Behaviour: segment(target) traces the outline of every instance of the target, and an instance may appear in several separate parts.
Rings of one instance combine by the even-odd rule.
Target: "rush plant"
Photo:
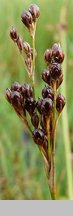
[[[40,15],[40,11],[38,6],[34,4],[33,4],[29,7],[28,11],[23,11],[22,15],[21,13],[21,18],[22,22],[27,28],[29,32],[32,39],[32,47],[30,46],[28,42],[24,41],[18,34],[17,30],[13,27],[10,31],[10,36],[13,41],[16,45],[17,46],[21,56],[22,56],[28,75],[32,84],[27,83],[19,84],[18,82],[14,82],[11,86],[11,88],[7,88],[6,91],[6,98],[7,100],[11,105],[14,109],[17,114],[23,122],[30,132],[33,139],[35,143],[38,147],[42,155],[45,167],[45,169],[48,180],[50,190],[52,199],[56,200],[56,191],[55,168],[55,148],[56,128],[57,122],[60,115],[65,105],[65,100],[64,96],[59,93],[58,95],[58,89],[61,84],[63,80],[62,68],[61,65],[64,59],[64,54],[62,49],[59,44],[54,44],[51,49],[47,49],[44,54],[44,59],[46,64],[46,68],[42,71],[41,77],[42,79],[45,83],[46,84],[42,90],[41,94],[41,98],[35,98],[35,62],[37,55],[37,53],[35,47],[35,37],[36,27],[37,21]],[[27,117],[30,117],[30,121],[28,120],[29,118]],[[31,124],[32,122],[32,126],[31,128]]]

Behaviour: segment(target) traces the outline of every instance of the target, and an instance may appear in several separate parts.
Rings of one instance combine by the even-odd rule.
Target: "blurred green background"
[[[34,0],[34,2],[30,0],[15,0],[11,1],[7,0],[0,0],[0,200],[14,200],[21,199],[26,200],[32,199],[37,200],[43,199],[45,200],[50,199],[50,195],[47,181],[44,169],[42,158],[39,151],[37,147],[33,142],[29,134],[24,130],[24,126],[20,121],[16,114],[7,102],[4,95],[5,93],[5,89],[10,86],[13,81],[18,81],[22,83],[29,82],[27,74],[21,59],[18,51],[9,36],[9,31],[12,26],[16,26],[17,29],[20,35],[31,44],[31,40],[28,32],[24,26],[21,22],[20,16],[22,11],[28,8],[31,3],[35,3],[39,5],[41,13],[41,15],[38,21],[36,36],[36,47],[38,54],[36,65],[36,96],[38,97],[44,84],[41,80],[41,73],[45,66],[43,54],[47,47],[51,47],[54,42],[59,42],[58,26],[61,16],[61,11],[63,7],[67,7],[67,12],[66,21],[67,23],[66,40],[65,42],[67,47],[66,53],[67,59],[65,63],[67,68],[66,73],[66,88],[68,117],[69,135],[69,139],[71,151],[69,155],[70,162],[73,166],[73,0],[69,1],[59,0]],[[56,171],[57,193],[57,199],[69,199],[68,194],[67,167],[66,150],[66,146],[64,142],[62,126],[62,120],[60,117],[57,129],[56,152]]]

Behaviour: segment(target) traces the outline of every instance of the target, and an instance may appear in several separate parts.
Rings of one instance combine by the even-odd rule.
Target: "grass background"
[[[21,22],[21,17],[20,19],[21,12],[29,7],[30,3],[33,3],[33,1],[29,0],[13,0],[12,2],[8,0],[0,0],[0,199],[10,199],[46,199],[44,200],[50,199],[50,195],[46,178],[44,170],[42,158],[38,150],[37,146],[33,143],[32,139],[25,130],[23,125],[12,109],[7,102],[4,95],[6,88],[10,86],[13,81],[18,81],[22,83],[29,82],[29,80],[21,59],[18,51],[13,43],[9,37],[9,31],[12,26],[16,26],[19,33],[23,38],[31,43],[31,40],[29,34],[26,29]],[[36,0],[34,3],[36,3],[40,6],[41,15],[38,21],[36,36],[36,46],[38,54],[36,65],[36,96],[38,97],[44,84],[41,80],[41,73],[45,66],[43,55],[44,52],[47,47],[51,47],[54,42],[58,41],[58,34],[57,25],[60,19],[61,8],[62,8],[64,4],[64,0]],[[67,41],[67,60],[66,83],[66,88],[68,111],[68,116],[69,130],[71,149],[70,159],[73,164],[73,158],[72,154],[73,150],[73,20],[73,0],[69,1],[65,1],[65,6],[67,2]],[[57,192],[57,199],[68,199],[67,188],[67,180],[66,163],[64,143],[63,139],[62,124],[60,117],[57,129],[56,152],[56,170]]]

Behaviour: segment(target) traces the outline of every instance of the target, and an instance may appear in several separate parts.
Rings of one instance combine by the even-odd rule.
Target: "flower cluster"
[[[26,83],[24,84],[20,84],[16,82],[13,83],[10,89],[8,88],[6,91],[6,98],[8,101],[13,107],[16,112],[19,116],[25,123],[28,128],[31,131],[34,142],[36,143],[48,160],[49,158],[49,147],[53,146],[51,142],[49,146],[49,139],[52,142],[53,138],[52,138],[55,132],[56,123],[59,115],[62,111],[65,105],[65,100],[64,96],[60,94],[58,96],[56,93],[63,80],[62,68],[61,65],[64,59],[64,54],[62,49],[61,48],[60,44],[54,44],[52,48],[51,49],[47,49],[44,54],[44,58],[46,65],[46,69],[43,70],[42,74],[42,78],[43,80],[46,84],[42,90],[42,94],[41,92],[42,97],[37,99],[36,100],[34,95],[35,87],[35,86]],[[35,49],[30,47],[30,45],[19,36],[15,28],[12,28],[10,32],[10,36],[11,38],[16,44],[21,54],[24,58],[25,64],[27,68],[27,70],[30,75],[29,77],[33,80],[34,66],[34,59],[35,61],[34,54],[36,57],[36,53]],[[40,13],[38,5],[32,4],[28,10],[29,11],[24,11],[21,16],[22,21],[23,23],[28,29],[33,39],[34,39],[35,31],[35,26],[38,16],[39,18]],[[28,120],[28,116],[29,114],[32,125],[32,129],[30,129],[31,127],[29,124]],[[53,150],[51,149],[50,153]]]
[[[34,95],[32,86],[31,85],[26,83],[21,85],[22,84],[17,83],[17,82],[12,84],[11,88],[6,90],[6,97],[8,101],[13,107],[22,120],[22,118],[26,117],[27,120],[27,116],[29,113],[31,120],[31,122],[34,128],[32,135],[34,140],[36,144],[43,147],[47,152],[48,148],[48,135],[47,122],[48,118],[50,120],[49,133],[51,133],[53,126],[53,119],[54,105],[56,101],[56,111],[55,109],[56,114],[62,113],[61,112],[65,104],[65,97],[60,94],[56,96],[56,100],[55,97],[54,86],[56,86],[56,90],[59,87],[63,79],[63,76],[61,66],[62,61],[63,63],[64,55],[62,49],[61,50],[60,45],[56,44],[54,44],[52,49],[49,50],[49,49],[45,51],[44,57],[47,64],[47,69],[44,70],[44,72],[42,72],[42,79],[49,84],[45,86],[42,90],[42,98],[37,100],[34,99]],[[47,70],[47,74],[46,72]],[[61,78],[62,76],[62,80]]]
[[[36,22],[38,17],[40,16],[40,12],[39,8],[36,4],[32,4],[29,8],[28,11],[23,11],[22,15],[21,16],[22,21],[23,23],[28,29],[31,35],[32,37],[33,35],[35,24]]]

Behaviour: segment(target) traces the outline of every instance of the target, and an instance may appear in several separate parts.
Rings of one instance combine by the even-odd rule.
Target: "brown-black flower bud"
[[[51,98],[45,98],[43,99],[39,99],[37,103],[37,108],[40,114],[42,114],[46,116],[48,116],[51,112],[53,108],[53,102]]]
[[[66,102],[65,101],[65,97],[63,95],[59,94],[56,99],[56,108],[59,113],[61,113],[64,107]]]
[[[35,129],[33,133],[33,136],[34,142],[38,145],[43,147],[44,146],[47,144],[48,144],[47,138],[46,137],[42,129]]]
[[[11,103],[11,89],[7,88],[5,94],[6,98],[9,103]]]
[[[46,98],[42,100],[41,111],[42,109],[42,114],[46,116],[49,116],[53,109],[53,102],[50,98]]]
[[[19,92],[21,88],[21,86],[18,82],[14,82],[11,86],[11,91],[18,91]]]
[[[47,49],[44,54],[44,57],[45,61],[47,64],[51,62],[52,58],[52,50],[51,49]]]
[[[10,35],[11,39],[15,42],[17,42],[18,36],[16,29],[13,27],[12,28],[10,31]]]
[[[42,94],[43,98],[52,98],[50,99],[54,100],[54,92],[52,87],[47,86],[46,85],[42,91]]]
[[[34,113],[33,114],[31,118],[31,121],[32,123],[35,128],[38,128],[39,122],[39,118],[36,112]]]
[[[33,20],[34,23],[39,16],[40,16],[40,12],[39,7],[35,4],[31,4],[30,8],[29,9],[30,14],[31,13]]]
[[[57,43],[53,45],[52,50],[52,54],[55,61],[59,63],[62,63],[64,59],[64,53],[60,45],[61,44],[57,44]]]
[[[31,85],[27,83],[24,83],[21,87],[21,94],[22,94],[24,98],[28,98],[33,97],[33,90]]]
[[[24,25],[29,29],[31,28],[33,20],[32,17],[31,13],[28,11],[24,11],[21,16],[21,19]]]
[[[42,73],[42,78],[46,83],[50,85],[51,78],[50,73],[51,72],[47,69],[45,69]]]
[[[42,114],[42,108],[41,110],[42,104],[42,99],[38,99],[37,104],[36,104],[38,112],[41,114]]]
[[[52,63],[50,66],[50,71],[51,77],[55,80],[57,80],[60,76],[62,72],[61,65],[57,63]]]
[[[34,109],[35,111],[36,103],[32,97],[29,98],[26,98],[26,99],[24,103],[24,107],[28,112],[30,115],[33,115]]]
[[[22,105],[23,99],[22,95],[17,91],[12,91],[11,94],[11,101],[12,105],[18,109],[21,109]]]

